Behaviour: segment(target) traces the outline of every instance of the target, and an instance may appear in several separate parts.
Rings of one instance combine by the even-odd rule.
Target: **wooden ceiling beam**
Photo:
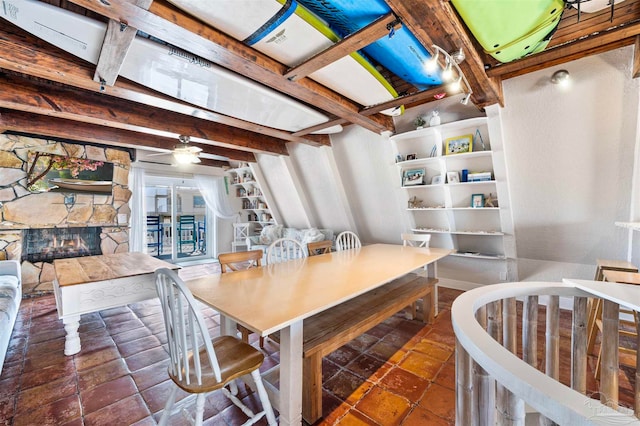
[[[401,23],[392,12],[379,18],[370,24],[360,30],[349,35],[329,48],[321,52],[304,62],[288,70],[283,76],[292,81],[296,81],[360,49],[365,47],[383,37],[388,35],[392,29],[397,29],[401,27]]]
[[[120,129],[110,128],[98,125],[20,111],[14,111],[2,110],[0,114],[0,128],[12,131],[66,139],[135,148],[151,148],[165,150],[171,150],[178,142],[176,138],[171,138]],[[250,152],[231,149],[204,144],[191,142],[190,145],[200,147],[204,153],[223,157],[242,162],[255,162],[255,155]]]
[[[450,52],[462,48],[467,59],[459,65],[470,85],[473,92],[472,99],[473,103],[480,107],[498,103],[502,106],[504,102],[499,80],[488,77],[485,72],[483,60],[476,51],[472,41],[458,18],[449,1],[399,0],[386,0],[392,9],[423,45],[429,48],[434,44]]]
[[[49,84],[36,84],[26,79],[14,77],[0,76],[0,107],[8,109],[24,111],[110,127],[172,137],[182,134],[211,141],[211,144],[228,148],[268,154],[288,155],[285,142],[278,139],[183,115],[98,94],[83,92],[76,89],[65,89]]]
[[[377,112],[403,105],[408,106],[412,104],[421,104],[437,100],[434,96],[444,94],[447,96],[452,96],[461,93],[460,91],[454,92],[449,91],[443,86],[439,86],[433,88],[420,91],[401,96],[396,99],[367,108],[364,109],[360,112],[365,115],[370,114],[377,113]]]
[[[329,113],[345,119],[377,133],[394,128],[391,117],[380,115],[365,117],[358,113],[361,107],[356,103],[308,78],[293,82],[283,77],[286,67],[223,33],[205,25],[163,1],[155,1],[148,11],[131,4],[125,0],[111,0],[107,2],[97,2],[93,0],[68,0],[73,3],[111,19],[124,21],[144,32],[214,63]]]
[[[636,36],[640,35],[640,23],[634,23],[609,31],[597,34],[572,43],[547,50],[519,60],[503,64],[487,70],[487,74],[493,77],[497,77],[503,80],[564,63],[599,53],[634,44]]]
[[[128,25],[124,22],[110,19],[107,26],[107,29],[94,75],[94,80],[102,85],[114,85],[127,54],[137,33],[137,29]],[[153,0],[134,0],[136,5],[144,9],[148,9]]]
[[[0,26],[0,68],[37,77],[69,86],[100,93],[100,85],[92,80],[94,69],[93,65],[62,51],[10,24]],[[324,141],[312,140],[301,137],[292,136],[289,132],[259,125],[194,106],[121,78],[117,80],[114,86],[105,88],[103,94],[182,114],[189,117],[197,117],[201,119],[234,127],[292,142],[298,142],[312,145],[329,144],[328,138]]]

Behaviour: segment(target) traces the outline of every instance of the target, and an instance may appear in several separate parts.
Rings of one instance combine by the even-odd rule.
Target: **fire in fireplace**
[[[33,262],[50,261],[55,259],[94,255],[102,254],[100,247],[100,227],[75,227],[69,228],[28,229],[24,231],[23,239],[22,260]]]

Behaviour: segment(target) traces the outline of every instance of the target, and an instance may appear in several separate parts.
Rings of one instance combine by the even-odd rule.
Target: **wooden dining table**
[[[302,362],[303,320],[383,285],[414,270],[426,267],[428,276],[436,277],[436,261],[451,253],[449,249],[407,247],[389,244],[373,244],[359,248],[304,258],[228,274],[211,275],[185,281],[195,298],[219,312],[221,319],[221,334],[236,335],[236,324],[240,324],[263,337],[280,330],[280,341],[279,390],[267,385],[273,405],[279,410],[281,425],[299,425],[302,421]]]

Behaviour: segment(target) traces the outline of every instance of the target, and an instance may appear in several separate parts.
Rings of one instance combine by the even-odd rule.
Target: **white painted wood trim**
[[[479,364],[495,379],[539,412],[559,424],[584,425],[600,425],[627,424],[640,425],[640,419],[618,412],[597,401],[570,389],[527,364],[509,351],[487,334],[477,321],[469,321],[481,307],[497,300],[531,295],[588,296],[595,293],[598,283],[590,281],[564,280],[563,283],[534,282],[497,284],[490,286],[484,286],[462,294],[452,304],[452,322],[457,341],[461,344],[475,362]],[[619,300],[629,289],[618,287],[611,290],[607,287],[606,293],[600,290],[599,294],[610,300]],[[640,289],[634,289],[635,303],[625,303],[637,309],[640,302]]]

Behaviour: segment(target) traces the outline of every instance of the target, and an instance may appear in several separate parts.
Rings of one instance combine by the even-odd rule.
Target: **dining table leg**
[[[302,425],[302,377],[303,373],[302,360],[303,326],[303,320],[298,320],[280,331],[280,377],[279,381],[280,385],[279,411],[280,417],[280,425]]]

